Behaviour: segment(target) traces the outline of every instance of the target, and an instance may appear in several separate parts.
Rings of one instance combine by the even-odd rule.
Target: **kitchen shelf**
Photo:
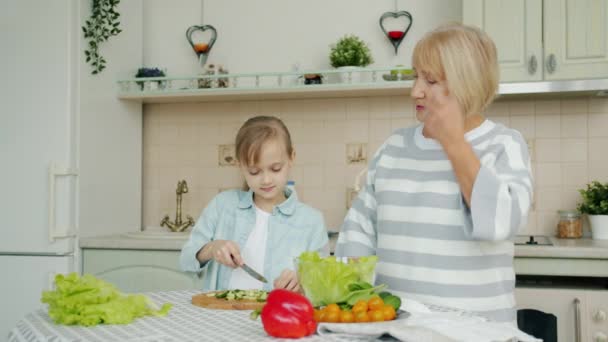
[[[319,70],[276,73],[202,75],[183,77],[135,78],[118,81],[118,98],[126,100],[134,100],[146,103],[208,102],[213,101],[236,101],[322,98],[408,95],[413,85],[413,80],[385,80],[390,74],[390,70],[401,70],[400,68],[367,68],[346,71],[338,70]],[[304,75],[316,75],[323,76],[323,84],[304,84]],[[208,88],[198,87],[203,84],[208,84],[220,80],[228,81],[229,87],[223,88],[216,87]],[[349,80],[344,83],[339,79],[344,76]],[[357,81],[358,75],[362,81]]]
[[[384,80],[394,68],[365,68],[356,71],[326,70],[277,73],[202,75],[183,77],[135,78],[118,81],[118,98],[145,103],[171,103],[194,102],[269,100],[383,96],[400,95],[408,96],[413,86],[413,80]],[[592,96],[608,97],[608,79],[593,79],[589,80],[577,80],[500,83],[498,100],[531,98],[535,99]],[[324,84],[304,84],[304,75],[322,74]],[[224,88],[200,88],[199,85],[216,82],[219,80],[228,81],[229,87]],[[345,74],[349,80],[345,83],[340,81],[341,74]],[[355,80],[358,72],[363,80],[359,83]]]

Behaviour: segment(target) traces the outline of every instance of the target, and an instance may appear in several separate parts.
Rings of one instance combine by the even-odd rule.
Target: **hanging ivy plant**
[[[116,9],[121,0],[92,0],[92,13],[88,20],[86,20],[86,25],[82,27],[84,34],[84,38],[88,40],[88,45],[85,51],[86,62],[91,64],[93,69],[92,74],[98,74],[105,68],[106,60],[100,55],[99,50],[100,44],[106,41],[112,36],[116,36],[122,31],[119,27],[120,22],[118,20],[120,16]]]

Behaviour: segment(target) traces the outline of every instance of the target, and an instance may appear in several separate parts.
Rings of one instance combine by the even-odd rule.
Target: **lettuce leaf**
[[[345,263],[334,257],[321,258],[317,252],[303,252],[297,260],[297,269],[299,281],[303,288],[307,297],[315,307],[336,303],[345,302],[350,295],[351,291],[348,286],[355,283],[364,282],[371,283],[373,279],[375,267],[378,259],[377,256],[366,256],[355,259],[350,259]]]
[[[66,276],[60,274],[55,277],[55,291],[43,291],[41,301],[49,305],[49,316],[57,324],[90,326],[100,324],[127,324],[137,318],[149,315],[156,316],[165,316],[171,308],[171,304],[167,303],[160,308],[148,298],[142,294],[130,295],[123,294],[113,285],[88,274],[81,277],[76,273],[72,273]]]

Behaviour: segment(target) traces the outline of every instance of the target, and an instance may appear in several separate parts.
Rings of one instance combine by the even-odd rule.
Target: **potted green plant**
[[[608,239],[608,183],[603,184],[597,181],[587,184],[587,188],[579,190],[583,201],[578,206],[578,210],[583,214],[587,214],[591,229],[593,239]]]
[[[331,46],[331,50],[329,56],[331,66],[343,70],[347,70],[350,72],[342,72],[343,80],[348,80],[349,73],[354,76],[351,72],[353,69],[357,69],[368,66],[370,64],[374,62],[370,49],[366,43],[356,35],[345,35],[337,41],[335,45]],[[352,82],[356,81],[351,79]]]
[[[135,76],[137,78],[152,78],[165,77],[166,75],[165,71],[161,69],[157,68],[149,68],[143,67],[139,68]],[[157,90],[165,88],[166,81],[160,80],[153,80],[151,81],[146,81],[150,86],[145,88],[148,90]],[[143,91],[144,88],[144,82],[138,81],[137,83]]]

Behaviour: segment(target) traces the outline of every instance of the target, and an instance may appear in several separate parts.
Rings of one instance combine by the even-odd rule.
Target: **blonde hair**
[[[499,74],[496,47],[492,40],[486,33],[475,27],[458,24],[447,24],[439,27],[427,33],[416,45],[413,52],[412,63],[415,68],[420,68],[429,73],[429,77],[439,80],[445,80],[450,93],[454,95],[466,116],[472,114],[480,114],[494,99],[498,88]]]
[[[257,116],[248,119],[238,131],[235,142],[236,156],[237,161],[243,165],[247,166],[254,165],[258,163],[262,147],[267,141],[279,138],[284,144],[285,149],[290,159],[293,154],[293,147],[289,131],[283,122],[278,118],[271,116]]]

